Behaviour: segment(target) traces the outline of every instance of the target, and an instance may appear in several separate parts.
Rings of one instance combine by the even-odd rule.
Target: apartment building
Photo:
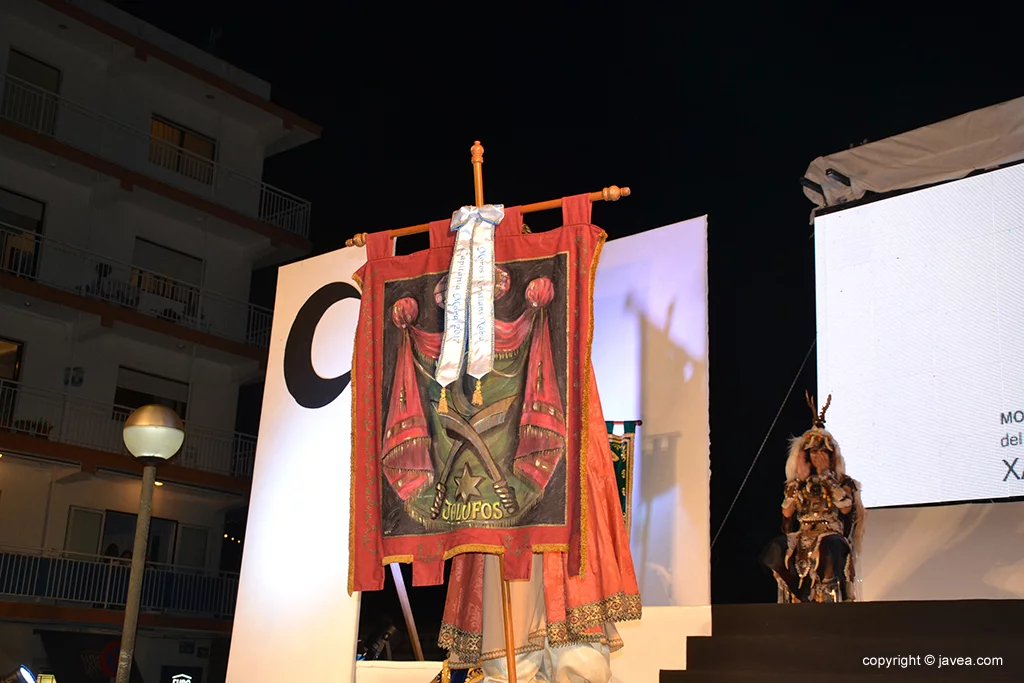
[[[272,312],[248,302],[251,271],[309,253],[310,202],[261,181],[264,158],[318,139],[320,128],[270,101],[270,85],[99,0],[0,0],[0,567],[0,674],[26,664],[47,682],[109,681],[116,667],[142,470],[122,446],[121,425],[134,407],[155,402],[171,406],[185,419],[187,439],[176,459],[158,469],[133,681],[210,683],[223,679],[232,619],[242,538],[229,521],[244,513],[255,454],[255,437],[235,431],[239,387],[263,381]]]

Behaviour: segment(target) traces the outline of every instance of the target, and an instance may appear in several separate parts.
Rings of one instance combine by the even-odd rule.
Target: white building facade
[[[223,680],[238,577],[221,567],[223,546],[243,541],[225,530],[225,517],[246,504],[255,453],[255,437],[234,431],[240,386],[263,381],[272,312],[248,302],[251,271],[309,253],[310,202],[261,181],[264,158],[319,138],[320,128],[270,102],[270,85],[99,0],[0,0],[0,588],[0,676],[24,663],[49,681],[106,681],[114,676],[142,470],[121,443],[121,424],[134,407],[155,401],[173,407],[185,420],[187,437],[179,456],[158,471],[136,659],[140,680],[164,683],[184,676],[197,683]]]

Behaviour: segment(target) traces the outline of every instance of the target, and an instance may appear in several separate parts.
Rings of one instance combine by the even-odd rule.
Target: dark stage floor
[[[973,601],[872,602],[831,605],[713,605],[713,636],[688,638],[686,672],[662,671],[661,683],[823,683],[951,681],[989,683],[1024,682],[1024,600],[983,600]]]

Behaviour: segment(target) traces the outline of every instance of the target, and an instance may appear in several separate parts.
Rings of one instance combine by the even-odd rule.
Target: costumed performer
[[[859,483],[847,475],[839,444],[825,428],[825,414],[830,404],[831,394],[819,415],[813,398],[807,393],[807,401],[814,416],[813,427],[792,441],[786,466],[786,481],[782,506],[784,535],[773,540],[761,558],[777,579],[779,603],[816,602],[850,602],[856,599],[855,572],[865,513],[861,500]]]

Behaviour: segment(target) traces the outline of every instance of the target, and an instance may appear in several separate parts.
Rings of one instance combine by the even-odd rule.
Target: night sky
[[[273,83],[273,101],[324,127],[323,139],[268,160],[265,180],[313,201],[312,240],[317,254],[336,249],[356,232],[370,232],[440,219],[474,198],[468,147],[478,138],[486,147],[484,177],[486,200],[514,205],[591,191],[613,184],[631,186],[634,195],[615,204],[596,204],[593,219],[612,239],[704,214],[709,216],[712,535],[717,531],[816,333],[810,204],[797,184],[812,159],[1019,96],[1019,24],[1010,17],[969,5],[972,15],[897,16],[890,12],[857,14],[857,3],[817,3],[804,12],[782,12],[776,3],[679,3],[673,14],[647,12],[631,2],[601,8],[589,3],[506,3],[504,16],[478,3],[462,15],[434,3],[324,3],[307,0],[241,5],[183,0],[167,3],[126,0],[120,7]],[[787,437],[811,426],[802,390],[815,387],[813,354],[713,550],[713,602],[772,602],[775,582],[757,563],[762,546],[776,533]],[[254,299],[273,305],[273,271],[254,276]],[[553,212],[527,218],[534,229],[554,228],[560,216]],[[223,31],[215,47],[204,43],[212,27]],[[399,250],[410,251],[424,244],[411,237]],[[434,628],[424,616],[420,636]]]

